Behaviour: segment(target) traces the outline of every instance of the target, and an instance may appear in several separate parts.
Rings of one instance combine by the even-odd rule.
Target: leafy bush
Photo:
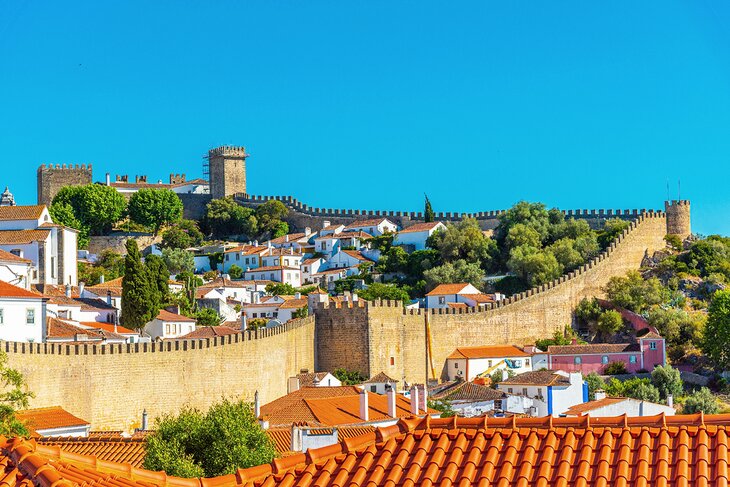
[[[716,398],[708,388],[702,387],[701,389],[695,392],[688,397],[685,402],[682,411],[685,414],[692,414],[702,412],[705,414],[717,414],[719,411],[719,406]]]
[[[349,371],[343,368],[338,368],[333,371],[333,375],[339,380],[341,381],[342,385],[357,385],[362,383],[367,380],[367,377],[363,375],[358,371]]]
[[[623,362],[612,362],[607,365],[604,370],[604,375],[621,375],[629,373],[626,366]]]
[[[659,366],[655,367],[651,374],[651,382],[659,391],[662,399],[666,400],[669,394],[677,397],[682,394],[684,389],[679,370],[668,365],[666,366]]]
[[[229,276],[233,279],[240,279],[243,277],[244,273],[243,269],[237,265],[235,264],[234,264],[229,267],[228,272]]]

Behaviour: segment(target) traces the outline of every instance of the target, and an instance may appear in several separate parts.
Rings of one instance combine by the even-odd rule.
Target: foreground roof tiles
[[[40,229],[36,230],[31,229],[27,230],[4,230],[0,231],[0,244],[26,244],[34,242],[45,241],[51,233],[51,231],[47,229]]]
[[[127,463],[134,467],[141,467],[146,453],[146,443],[144,437],[134,437],[128,438],[111,436],[105,438],[89,437],[50,437],[37,439],[38,443],[44,446],[49,452],[51,448],[59,449],[53,452],[55,457],[60,457],[61,451],[81,455],[92,456],[105,461],[121,463]]]
[[[512,486],[561,487],[584,486],[699,486],[728,487],[728,434],[730,415],[705,416],[699,414],[683,416],[618,417],[610,418],[481,418],[409,419],[335,444],[279,459],[270,464],[239,470],[232,474],[210,479],[181,479],[90,456],[71,453],[30,441],[0,437],[0,461],[4,466],[3,484],[8,487],[42,486],[70,487],[76,485],[147,487],[208,487],[331,486]]]
[[[4,281],[0,281],[0,298],[15,298],[34,299],[39,300],[43,299],[43,296],[32,292]]]

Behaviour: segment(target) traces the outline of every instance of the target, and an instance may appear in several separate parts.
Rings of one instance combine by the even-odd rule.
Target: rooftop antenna
[[[668,178],[666,181],[667,191],[667,201],[671,201],[671,199],[670,184]]]
[[[678,200],[681,200],[681,181],[682,180],[678,179]]]

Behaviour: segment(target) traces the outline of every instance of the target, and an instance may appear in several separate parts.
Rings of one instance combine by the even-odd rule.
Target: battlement
[[[175,174],[171,173],[169,176],[169,184],[174,185],[172,184],[177,184],[184,183],[186,180],[186,176],[184,173],[180,174]]]
[[[234,197],[239,203],[256,205],[272,200],[280,201],[292,210],[309,216],[327,218],[347,218],[352,219],[382,217],[405,218],[416,221],[423,220],[423,212],[416,212],[385,210],[340,209],[313,207],[303,203],[291,196],[251,195],[244,193],[236,193]],[[657,211],[649,209],[575,209],[571,210],[561,210],[567,218],[600,219],[614,218],[634,219],[642,215]],[[477,212],[438,212],[435,216],[438,221],[459,221],[466,217],[479,220],[496,219],[506,210],[493,210]]]
[[[39,165],[38,172],[44,172],[61,170],[62,171],[85,171],[92,172],[92,164],[44,164]]]
[[[670,201],[666,201],[665,204],[665,208],[676,207],[689,207],[690,205],[690,201],[688,200],[672,200]]]
[[[224,156],[227,157],[241,157],[245,158],[248,157],[244,146],[219,146],[219,147],[208,150],[208,157]]]

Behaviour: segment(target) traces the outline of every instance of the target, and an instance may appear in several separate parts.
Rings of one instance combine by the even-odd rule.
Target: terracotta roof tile
[[[279,307],[281,309],[300,309],[307,306],[308,302],[307,298],[302,298],[300,299],[288,299],[283,302]]]
[[[269,242],[273,244],[282,244],[295,242],[308,236],[304,233],[294,233],[271,239]],[[288,236],[288,241],[287,239]]]
[[[365,384],[372,383],[384,383],[388,382],[392,384],[400,382],[399,381],[388,376],[388,375],[381,371],[377,374],[364,382]]]
[[[360,251],[354,250],[343,250],[344,253],[352,257],[361,261],[370,261],[372,260],[368,258],[363,255]]]
[[[18,298],[43,299],[43,296],[25,289],[6,282],[4,281],[0,281],[0,297],[5,298]]]
[[[473,382],[457,381],[445,389],[440,390],[439,392],[430,396],[431,399],[438,400],[461,401],[492,401],[502,399],[505,395],[504,393],[488,386],[477,384]]]
[[[67,427],[89,425],[90,423],[73,415],[59,406],[23,410],[16,412],[16,417],[29,428],[35,430],[42,430]]]
[[[628,398],[620,397],[604,397],[606,398],[591,401],[575,405],[567,409],[564,413],[570,416],[577,416],[599,408],[616,404],[626,401]]]
[[[380,224],[384,221],[391,223],[387,218],[382,217],[380,218],[375,218],[355,221],[349,224],[345,228],[345,230],[352,229],[367,227],[376,226]]]
[[[291,428],[271,428],[266,430],[266,432],[270,439],[274,442],[275,448],[278,454],[284,457],[298,453],[290,451],[291,445]],[[345,440],[357,437],[361,435],[375,431],[375,427],[371,426],[346,426],[334,428],[319,428],[309,430],[314,433],[327,434],[331,434],[336,428],[339,443],[344,443]]]
[[[117,435],[108,435],[104,438],[94,437],[45,437],[35,440],[42,446],[44,451],[49,451],[56,447],[59,451],[54,454],[57,458],[60,454],[60,450],[70,453],[87,456],[92,456],[104,461],[120,463],[127,463],[134,467],[140,468],[143,463],[146,451],[146,440],[142,437],[125,438]]]
[[[0,262],[7,262],[17,264],[29,264],[33,262],[28,259],[22,258],[16,255],[6,251],[0,249]]]
[[[441,284],[425,295],[427,296],[440,295],[451,295],[460,294],[466,287],[470,285],[469,283],[455,283],[451,284]]]
[[[449,359],[462,359],[466,358],[470,359],[489,358],[520,357],[529,357],[530,354],[515,346],[511,345],[496,345],[492,346],[470,347],[459,347],[446,358]]]
[[[0,244],[24,244],[41,241],[45,241],[49,236],[51,231],[47,229],[41,230],[4,230],[0,231]]]
[[[177,314],[163,309],[159,311],[159,312],[156,318],[161,321],[172,322],[196,322],[196,318],[191,318],[183,315]]]
[[[425,223],[417,223],[401,230],[397,233],[409,233],[429,231],[441,224],[440,222],[431,222]]]
[[[597,418],[587,416],[562,418],[478,418],[410,419],[347,439],[340,443],[275,460],[272,464],[237,470],[234,474],[208,479],[181,479],[132,467],[127,464],[108,461],[21,439],[0,438],[0,461],[4,467],[3,483],[8,487],[93,485],[100,487],[124,486],[133,487],[192,487],[207,486],[228,487],[305,486],[391,486],[452,485],[565,487],[582,486],[728,486],[730,415],[698,415]]]
[[[101,334],[95,331],[79,327],[63,320],[48,316],[46,320],[47,324],[46,338],[65,338],[74,339],[79,335],[85,336],[93,340],[102,340],[103,338]]]
[[[111,323],[97,322],[80,322],[80,324],[91,328],[119,334],[138,334],[136,331],[126,328],[120,325],[117,325],[115,330],[115,325]]]
[[[219,326],[200,326],[194,331],[178,338],[179,340],[188,339],[197,339],[219,337],[238,334],[241,330],[222,325],[221,325]]]
[[[46,206],[44,205],[29,205],[27,206],[4,206],[0,207],[0,221],[19,220],[31,220],[40,218]]]
[[[449,308],[456,309],[463,309],[468,308],[467,304],[463,303],[447,303],[447,305]]]
[[[516,375],[500,382],[500,385],[541,385],[545,386],[552,385],[569,385],[570,383],[569,378],[563,375],[550,370],[540,370],[538,371],[532,371]]]

